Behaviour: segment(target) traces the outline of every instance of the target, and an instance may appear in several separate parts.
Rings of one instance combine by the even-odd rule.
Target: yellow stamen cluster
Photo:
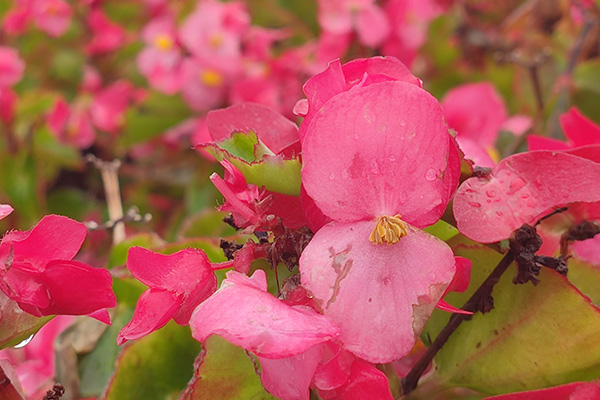
[[[223,77],[218,71],[212,70],[204,70],[200,75],[200,80],[207,86],[211,87],[215,87],[220,86],[223,82]]]
[[[219,34],[214,34],[216,35],[212,35],[209,39],[208,42],[211,47],[216,48],[220,47],[223,44],[224,40],[223,36]]]
[[[160,50],[162,51],[166,51],[170,50],[173,46],[173,41],[168,35],[164,34],[160,34],[155,37],[154,42],[155,46]]]
[[[396,244],[400,239],[408,234],[408,225],[401,219],[401,215],[392,216],[383,216],[378,218],[376,225],[369,237],[369,240],[374,244]]]

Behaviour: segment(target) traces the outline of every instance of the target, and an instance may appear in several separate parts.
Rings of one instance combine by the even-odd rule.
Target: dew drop
[[[376,160],[372,160],[370,164],[370,172],[373,174],[379,174],[380,171],[378,163],[377,164]]]
[[[400,122],[400,126],[404,127],[407,124],[405,120],[401,120]]]
[[[14,346],[12,347],[16,349],[17,349],[25,347],[28,343],[29,344],[32,339],[33,339],[34,335],[33,334],[21,342]]]
[[[344,169],[341,173],[341,177],[343,180],[347,180],[349,178],[349,174],[348,170]]]
[[[334,180],[335,178],[335,174],[333,173],[332,172],[329,176],[330,181],[331,180]]]
[[[481,204],[477,202],[468,202],[468,203],[470,206],[478,208],[481,207]]]
[[[394,154],[390,154],[388,158],[390,162],[392,162],[396,161],[396,156]]]
[[[506,192],[510,195],[513,194],[525,186],[525,182],[523,179],[519,178],[514,178],[516,179],[512,180],[509,186],[509,190]]]
[[[435,180],[437,176],[436,171],[432,168],[431,168],[427,170],[425,176],[426,180],[430,181],[434,181]]]
[[[486,190],[486,195],[491,198],[494,198],[496,196],[496,192],[493,190]]]
[[[354,136],[353,136],[355,140],[358,140],[359,139],[359,135],[356,133],[354,133]]]
[[[499,217],[502,217],[504,215],[503,212],[499,211],[496,211],[496,215]]]

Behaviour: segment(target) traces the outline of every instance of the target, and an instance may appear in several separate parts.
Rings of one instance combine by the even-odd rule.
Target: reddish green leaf
[[[516,269],[511,267],[496,286],[493,293],[495,309],[486,314],[476,314],[471,321],[463,322],[435,358],[437,374],[440,379],[451,385],[471,388],[488,394],[497,394],[536,389],[568,383],[577,380],[587,380],[600,377],[600,343],[597,339],[600,334],[600,310],[565,279],[553,271],[541,269],[539,285],[513,285],[512,280]],[[456,254],[471,259],[473,263],[471,284],[465,294],[452,293],[445,299],[454,306],[461,306],[491,271],[500,259],[502,255],[486,247],[458,238],[452,240]],[[434,338],[448,320],[448,315],[436,312],[424,332],[425,337]]]
[[[8,298],[4,293],[0,291],[0,349],[7,347],[16,345],[38,331],[44,324],[53,318],[49,317],[38,318],[21,310],[16,303]]]
[[[226,400],[243,399],[264,400],[277,399],[266,392],[262,385],[252,362],[244,350],[231,344],[220,337],[213,335],[206,340],[203,351],[196,360],[196,371],[181,400],[196,400],[213,399]]]

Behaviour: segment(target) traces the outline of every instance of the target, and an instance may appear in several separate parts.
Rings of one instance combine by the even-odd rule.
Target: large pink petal
[[[181,305],[181,296],[162,289],[151,289],[144,292],[138,300],[134,314],[130,322],[122,328],[117,337],[117,343],[120,345],[129,340],[140,338],[164,326],[170,320]]]
[[[63,216],[53,215],[47,215],[41,219],[39,223],[29,232],[23,232],[19,240],[12,242],[14,249],[15,259],[26,260],[40,268],[49,261],[55,259],[71,260],[78,252],[87,234],[87,228],[81,223]],[[2,243],[11,242],[15,233],[9,233],[2,238]]]
[[[508,238],[513,231],[525,223],[531,224],[544,213],[555,207],[574,202],[591,202],[600,200],[600,164],[568,154],[548,151],[537,151],[526,153],[515,154],[501,161],[488,177],[474,177],[465,181],[458,190],[453,205],[453,209],[459,231],[471,239],[484,243],[491,243]]]
[[[327,318],[304,306],[290,307],[266,292],[266,276],[263,270],[257,270],[251,278],[232,270],[227,273],[227,278],[215,294],[198,306],[193,315],[190,324],[194,338],[202,342],[212,334],[216,334],[235,344],[266,358],[282,358],[298,354],[317,344],[331,339],[337,336],[339,329]]]
[[[315,345],[304,352],[294,356],[278,359],[269,359],[258,356],[262,370],[261,379],[264,387],[273,395],[282,400],[309,400],[309,387],[314,373],[321,358],[322,352],[322,345]]]
[[[380,82],[388,80],[396,80],[414,84],[419,87],[423,87],[420,79],[414,76],[406,66],[401,61],[394,57],[389,56],[387,57],[377,57],[357,59],[351,61],[343,65],[342,69],[346,82],[348,88],[356,84],[363,79],[365,75],[370,76],[373,81]]]
[[[449,135],[438,103],[432,96],[415,85],[396,81],[388,81],[342,93],[329,100],[315,117],[309,127],[303,143],[303,184],[306,191],[325,215],[340,221],[352,221],[384,215],[402,214],[404,220],[420,227],[433,223],[440,217],[447,202],[448,187],[456,186],[455,174],[446,172],[458,168],[458,162],[452,157],[453,165],[449,165]]]
[[[222,109],[209,112],[207,118],[207,125],[213,141],[220,141],[229,138],[234,132],[245,132],[252,131],[256,133],[258,137],[273,153],[278,154],[284,149],[299,140],[298,131],[298,126],[271,108],[261,104],[251,103],[243,103]]]
[[[326,315],[341,328],[340,340],[344,347],[358,356],[371,362],[384,363],[400,358],[410,352],[420,331],[454,275],[455,263],[452,251],[444,242],[413,227],[409,227],[409,233],[394,245],[374,245],[367,239],[376,222],[362,221],[353,223],[333,223],[325,226],[318,231],[302,254],[300,261],[301,282],[312,294]]]
[[[106,269],[95,268],[83,263],[75,261],[52,261],[47,266],[42,275],[44,285],[50,299],[49,307],[39,309],[43,315],[65,314],[70,315],[85,315],[101,309],[115,307],[117,303],[115,295],[112,290],[112,277]]]
[[[347,382],[341,387],[335,390],[335,397],[329,397],[326,392],[319,392],[325,399],[348,400],[379,399],[377,400],[394,400],[391,393],[388,380],[384,373],[379,370],[374,366],[367,363],[361,360],[355,360],[350,369],[350,375]]]

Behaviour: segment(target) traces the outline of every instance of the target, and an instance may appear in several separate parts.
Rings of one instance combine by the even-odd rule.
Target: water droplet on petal
[[[349,178],[349,174],[348,170],[344,169],[343,171],[342,169],[341,177],[343,180],[347,180]]]
[[[502,217],[503,216],[503,212],[499,211],[496,211],[496,215],[499,217]]]
[[[370,172],[373,174],[379,174],[380,171],[378,163],[377,164],[376,160],[372,160],[370,164]]]
[[[390,162],[394,162],[396,160],[396,156],[394,154],[390,154],[388,158]]]
[[[404,126],[402,127],[406,126],[406,121],[405,120],[401,120],[400,122],[400,126]]]
[[[436,171],[432,168],[431,168],[426,171],[425,178],[429,181],[433,181],[436,179],[437,175]]]
[[[470,206],[478,208],[481,207],[481,204],[477,202],[468,202],[468,203]]]
[[[335,178],[335,174],[333,173],[332,172],[329,176],[330,181],[331,180],[334,180]]]
[[[12,347],[16,349],[17,349],[25,347],[28,343],[29,344],[32,339],[33,339],[34,335],[32,334],[26,339],[14,346]]]
[[[506,193],[510,195],[513,194],[525,186],[525,181],[521,178],[514,178],[516,179],[512,180],[509,186],[509,190]]]
[[[496,192],[493,190],[486,190],[486,195],[491,198],[492,198],[496,196]]]
[[[358,140],[359,139],[359,135],[356,133],[354,133],[354,136],[353,136],[355,140]]]

